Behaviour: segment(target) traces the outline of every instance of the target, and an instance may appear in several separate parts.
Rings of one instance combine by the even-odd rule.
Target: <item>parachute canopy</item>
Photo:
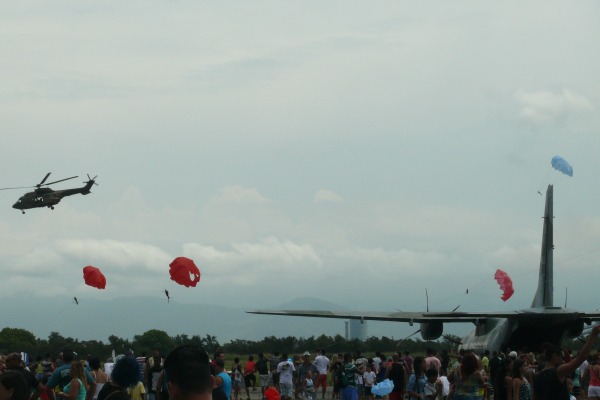
[[[394,383],[388,379],[386,379],[383,381],[378,383],[372,387],[371,392],[376,395],[379,396],[383,396],[387,395],[391,393],[394,387]]]
[[[105,289],[106,283],[106,278],[98,268],[91,266],[87,266],[83,268],[83,275],[85,283],[90,286],[100,289]]]
[[[506,301],[513,295],[514,291],[511,278],[509,276],[504,270],[497,269],[494,276],[495,279],[498,283],[503,293],[501,297],[502,301]]]
[[[563,158],[559,156],[554,156],[551,161],[551,164],[553,168],[567,175],[572,177],[573,175],[573,169],[569,163]]]
[[[188,287],[193,286],[194,288],[200,280],[200,272],[198,268],[191,259],[184,257],[178,257],[169,264],[170,268],[169,272],[172,280],[176,282],[181,285]]]

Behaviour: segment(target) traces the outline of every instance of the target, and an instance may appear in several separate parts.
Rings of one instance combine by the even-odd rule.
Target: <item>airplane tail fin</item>
[[[544,217],[543,231],[539,272],[538,285],[537,291],[532,303],[532,308],[537,307],[553,307],[553,186],[549,185],[546,192],[546,199]]]

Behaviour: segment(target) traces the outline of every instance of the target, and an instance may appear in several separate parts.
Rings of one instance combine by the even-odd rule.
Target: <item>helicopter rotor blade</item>
[[[73,179],[78,177],[79,176],[75,176],[67,178],[52,182],[44,184],[44,186],[45,186],[57,183],[68,180]],[[40,186],[39,184],[38,186]]]
[[[51,173],[52,172],[49,172],[38,185],[36,185],[38,188],[42,186],[47,179]]]
[[[37,187],[38,186],[29,186],[25,187],[18,187],[4,188],[0,188],[0,190],[4,190],[21,189],[25,189]]]

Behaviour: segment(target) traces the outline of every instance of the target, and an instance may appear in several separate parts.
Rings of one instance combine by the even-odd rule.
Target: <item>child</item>
[[[369,365],[368,363],[366,372],[363,374],[364,396],[367,400],[373,400],[373,396],[371,391],[374,384],[375,384],[376,376],[375,372],[372,371],[372,367],[370,363]]]
[[[442,382],[438,378],[438,373],[436,368],[431,368],[426,371],[426,381],[424,389],[425,400],[436,400],[442,391]]]
[[[244,374],[242,368],[240,364],[237,364],[236,369],[233,371],[234,375],[233,387],[234,389],[234,400],[238,400],[240,391],[245,389],[244,376]]]
[[[314,384],[312,378],[312,371],[308,371],[306,374],[305,383],[304,381],[305,386],[305,390],[304,397],[308,400],[316,400],[316,392],[314,386]]]

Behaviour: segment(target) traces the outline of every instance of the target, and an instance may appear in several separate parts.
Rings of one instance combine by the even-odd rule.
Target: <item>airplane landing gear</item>
[[[22,210],[22,214],[25,214],[25,212],[26,211]]]

